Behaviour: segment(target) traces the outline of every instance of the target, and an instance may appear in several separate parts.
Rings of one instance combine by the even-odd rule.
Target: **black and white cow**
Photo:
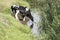
[[[31,19],[32,23],[31,28],[33,28],[33,23],[34,19],[33,21],[33,16],[32,16],[29,8],[22,6],[13,5],[12,4],[11,9],[13,13],[14,15],[15,13],[14,17],[15,15],[15,18],[19,20],[18,16],[18,14],[22,14],[23,19],[20,19],[20,20],[25,21],[25,17],[29,17],[27,18]]]

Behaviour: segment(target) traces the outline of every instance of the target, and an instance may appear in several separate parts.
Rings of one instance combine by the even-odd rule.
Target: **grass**
[[[16,20],[10,15],[8,15],[0,13],[0,40],[33,40],[33,38],[32,34],[30,30],[30,28],[29,28],[25,25],[21,24],[18,20]]]
[[[26,2],[22,0],[0,0],[0,10],[1,8],[0,13],[0,40],[34,40],[34,38],[31,32],[30,28],[25,25],[24,25],[13,17],[12,18],[11,13],[10,6],[14,4],[19,4],[20,6],[20,3],[23,7],[23,5],[29,7],[29,4]],[[19,1],[20,1],[20,2],[19,3]]]

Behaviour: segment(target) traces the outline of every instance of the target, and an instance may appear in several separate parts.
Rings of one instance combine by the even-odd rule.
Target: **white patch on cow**
[[[16,5],[13,5],[14,8]]]
[[[15,18],[18,20],[19,19],[18,16],[19,10],[16,10]]]
[[[19,9],[19,6],[15,5],[12,6],[14,7],[18,7]]]
[[[23,21],[25,21],[25,17],[24,16]]]
[[[26,8],[26,11],[30,10],[28,9],[30,8]]]

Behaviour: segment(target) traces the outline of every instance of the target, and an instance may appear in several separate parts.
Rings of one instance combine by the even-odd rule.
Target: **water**
[[[34,24],[32,29],[32,33],[37,36],[39,35],[38,27],[40,27],[38,25],[39,21],[39,17],[37,13],[38,12],[32,12],[33,14],[34,19],[34,23],[32,24]]]
[[[38,36],[39,34],[39,30],[38,32],[39,25],[38,25],[40,18],[39,20],[38,12],[34,11],[35,12],[31,12],[34,19],[33,25],[34,23],[32,30],[31,29],[32,34]],[[32,22],[30,19],[27,23],[28,27],[29,26],[33,23]]]

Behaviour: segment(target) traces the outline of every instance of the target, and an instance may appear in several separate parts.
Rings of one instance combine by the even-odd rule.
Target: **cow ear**
[[[13,6],[11,6],[11,10],[13,11]]]

